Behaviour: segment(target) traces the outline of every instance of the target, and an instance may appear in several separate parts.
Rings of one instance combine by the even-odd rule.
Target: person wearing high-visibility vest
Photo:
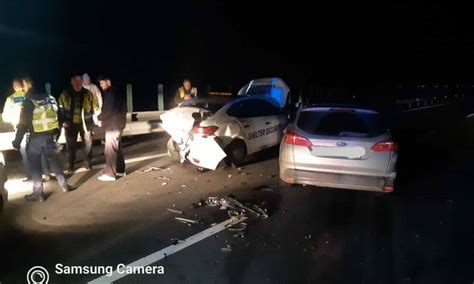
[[[25,92],[25,99],[20,114],[20,120],[16,131],[15,140],[11,142],[13,147],[18,150],[25,134],[29,132],[30,136],[27,145],[27,152],[33,185],[33,193],[25,196],[26,201],[44,201],[45,197],[43,191],[42,168],[41,158],[42,154],[48,161],[51,169],[55,175],[58,182],[64,192],[68,192],[72,189],[68,184],[64,175],[62,166],[59,160],[56,144],[54,138],[57,134],[59,130],[59,125],[57,112],[58,108],[56,101],[50,96],[44,93],[36,92],[33,88],[33,82],[30,78],[23,79],[23,85]]]
[[[21,79],[15,78],[12,82],[12,86],[14,93],[7,98],[5,102],[4,108],[2,114],[2,119],[4,122],[12,124],[12,125],[16,131],[20,118],[20,114],[23,103],[25,100],[25,92],[23,89],[23,84]],[[22,160],[23,167],[26,175],[26,178],[22,181],[27,182],[31,182],[31,174],[27,157],[26,148],[28,137],[22,140],[20,147],[20,153]],[[45,158],[43,156],[42,160],[44,179],[46,180],[50,180],[50,173],[48,164]],[[28,132],[27,134],[24,136],[28,136]]]
[[[2,118],[3,122],[10,123],[16,131],[20,118],[20,114],[23,103],[25,99],[25,94],[22,83],[21,79],[12,79],[12,86],[14,93],[9,96],[6,100],[4,106],[2,114]],[[26,181],[28,181],[32,178],[29,175],[28,161],[26,151],[26,140],[25,138],[21,144],[20,151],[21,156],[24,170],[27,176]]]
[[[175,101],[177,105],[184,101],[197,97],[197,88],[192,86],[191,81],[187,79],[185,79],[181,87],[179,87],[175,95]]]
[[[68,168],[69,172],[75,172],[75,167],[76,153],[78,134],[79,134],[84,144],[84,165],[86,169],[91,169],[93,133],[93,129],[95,125],[93,117],[94,113],[99,113],[100,109],[96,97],[88,90],[83,87],[82,76],[78,75],[71,76],[71,88],[62,92],[58,100],[59,106],[59,117],[60,127],[64,127],[65,133],[68,156],[69,166]]]

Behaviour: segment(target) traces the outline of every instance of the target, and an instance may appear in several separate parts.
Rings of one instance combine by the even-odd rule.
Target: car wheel
[[[227,155],[226,159],[225,161],[227,165],[233,165],[238,167],[238,166],[242,165],[245,160],[247,156],[247,151],[246,147],[245,142],[239,139],[233,141],[226,147],[225,151]]]
[[[167,143],[167,150],[169,157],[175,160],[179,160],[179,153],[177,149],[175,141],[171,138],[170,138]]]

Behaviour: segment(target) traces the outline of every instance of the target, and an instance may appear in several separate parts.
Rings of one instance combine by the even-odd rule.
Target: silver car
[[[387,192],[392,192],[397,173],[396,169],[397,153],[398,147],[384,121],[381,114],[373,110],[340,105],[311,105],[299,109],[294,118],[287,128],[280,147],[279,163],[280,167],[280,178],[284,181],[291,184],[306,184],[324,187],[341,188]]]

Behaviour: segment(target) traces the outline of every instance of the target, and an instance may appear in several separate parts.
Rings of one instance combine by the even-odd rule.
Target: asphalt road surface
[[[76,173],[69,180],[79,188],[69,193],[61,193],[54,181],[46,183],[49,196],[45,203],[27,203],[20,198],[12,198],[6,207],[0,230],[1,261],[0,283],[26,283],[26,273],[32,266],[41,265],[49,271],[50,283],[82,283],[99,278],[102,274],[56,274],[56,265],[73,266],[112,266],[131,263],[196,234],[230,217],[218,207],[200,207],[195,205],[210,196],[234,196],[239,201],[252,203],[266,209],[269,215],[267,219],[252,217],[244,222],[248,225],[242,232],[224,230],[150,265],[163,267],[165,274],[125,275],[115,283],[473,283],[474,279],[474,208],[471,204],[474,196],[473,166],[474,148],[459,128],[455,127],[449,131],[427,133],[401,143],[398,184],[395,192],[390,194],[286,185],[279,180],[277,152],[273,150],[257,157],[241,168],[219,168],[215,171],[199,172],[190,164],[180,164],[161,154],[165,152],[166,135],[131,138],[126,141],[126,158],[133,160],[127,164],[127,176],[113,183],[97,182],[100,169]],[[200,220],[199,224],[185,225],[174,218],[179,217]],[[8,174],[14,177],[18,174],[13,162]],[[98,155],[94,163],[101,164],[104,159]],[[167,208],[183,211],[183,215],[171,212]],[[153,166],[161,168],[143,172]]]

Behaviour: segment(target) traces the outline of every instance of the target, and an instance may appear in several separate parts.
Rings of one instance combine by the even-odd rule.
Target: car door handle
[[[251,126],[249,125],[244,125],[244,128],[249,128]]]
[[[272,122],[265,122],[266,125],[268,125]]]

